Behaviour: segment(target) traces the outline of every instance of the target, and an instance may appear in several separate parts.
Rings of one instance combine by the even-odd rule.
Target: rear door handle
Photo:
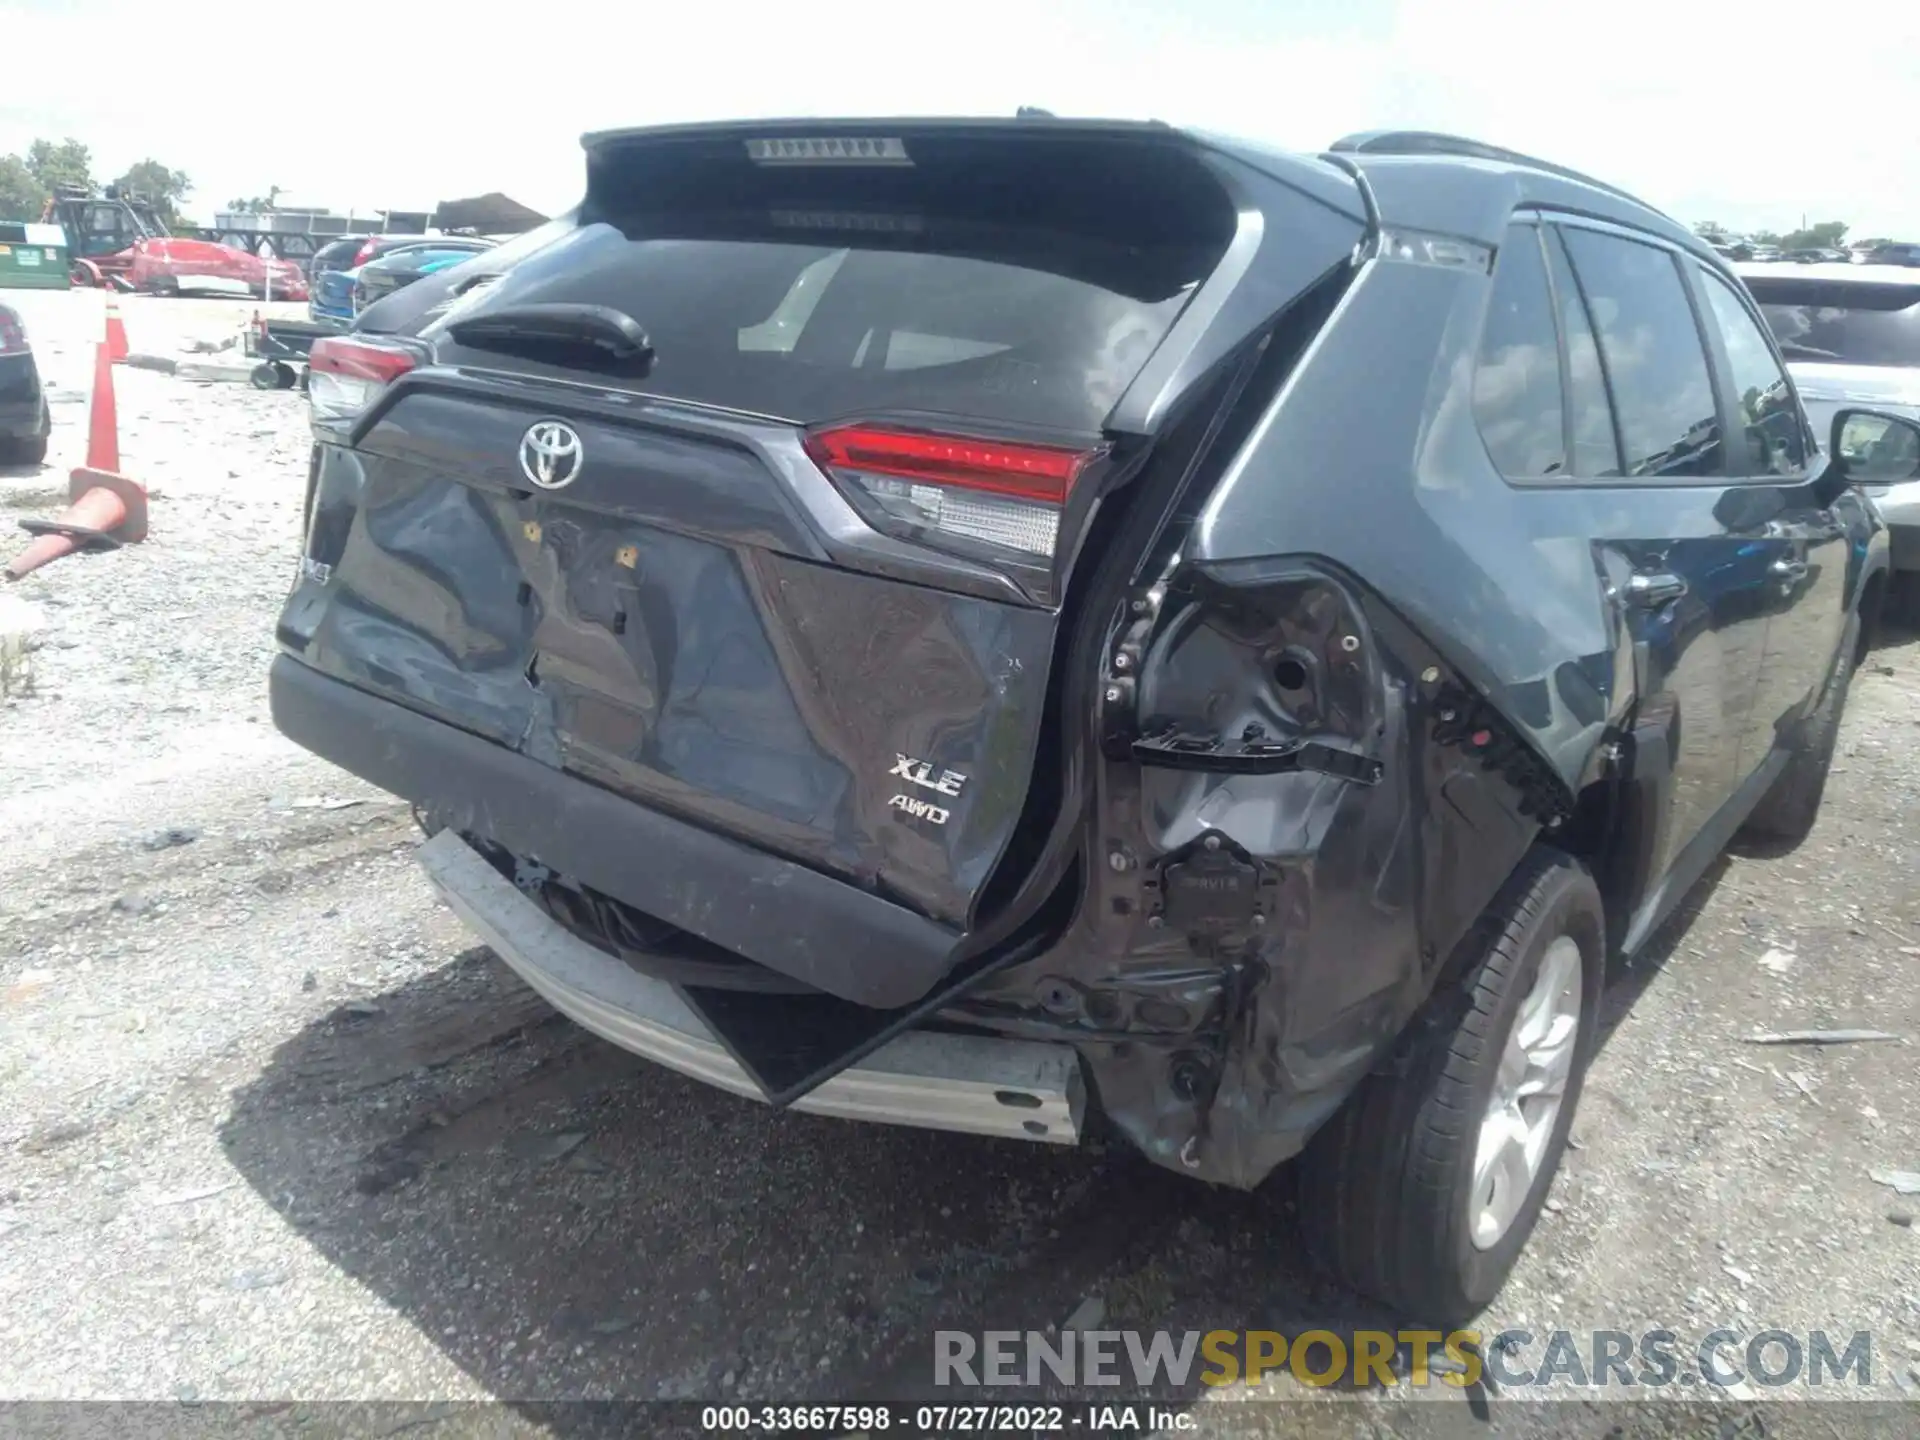
[[[1627,579],[1625,594],[1628,604],[1638,608],[1657,608],[1688,594],[1688,584],[1679,576],[1665,572],[1636,572]]]

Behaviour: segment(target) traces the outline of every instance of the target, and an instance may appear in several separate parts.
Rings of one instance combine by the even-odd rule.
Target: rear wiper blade
[[[561,352],[573,359],[584,353],[590,361],[611,362],[622,367],[650,364],[655,351],[644,329],[631,316],[607,306],[569,303],[532,303],[506,306],[454,322],[446,331],[457,343],[475,348],[523,353],[536,357],[549,352]]]

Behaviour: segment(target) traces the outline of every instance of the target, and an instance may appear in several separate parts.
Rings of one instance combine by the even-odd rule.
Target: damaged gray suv
[[[1020,120],[751,122],[590,135],[578,211],[378,303],[311,354],[313,453],[300,572],[279,624],[271,706],[286,736],[415,805],[430,836],[420,858],[453,909],[557,1008],[616,1044],[725,1089],[795,1110],[1069,1145],[1098,1123],[1177,1173],[1247,1189],[1299,1155],[1300,1218],[1314,1250],[1351,1285],[1431,1322],[1464,1318],[1496,1294],[1538,1217],[1594,1049],[1604,963],[1639,949],[1738,830],[1790,845],[1814,822],[1854,661],[1886,571],[1886,538],[1854,486],[1902,446],[1821,443],[1745,290],[1703,241],[1625,194],[1537,160],[1442,136],[1363,135],[1311,157],[1150,124]],[[1845,429],[1911,422],[1843,411]]]

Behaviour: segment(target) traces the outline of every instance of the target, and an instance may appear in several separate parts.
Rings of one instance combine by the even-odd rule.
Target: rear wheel
[[[1385,1072],[1372,1074],[1312,1142],[1301,1162],[1300,1221],[1310,1247],[1342,1281],[1420,1323],[1446,1327],[1470,1318],[1499,1293],[1531,1233],[1559,1164],[1595,1039],[1604,964],[1603,913],[1597,889],[1584,867],[1560,852],[1537,846],[1467,937],[1465,972],[1435,995],[1407,1032]]]
[[[1885,603],[1884,618],[1906,629],[1920,631],[1920,572],[1904,572],[1895,576],[1888,591]]]
[[[1862,620],[1857,613],[1850,618],[1839,651],[1819,702],[1801,724],[1787,765],[1744,822],[1741,833],[1750,838],[1791,846],[1804,840],[1816,822],[1831,767],[1860,639]]]

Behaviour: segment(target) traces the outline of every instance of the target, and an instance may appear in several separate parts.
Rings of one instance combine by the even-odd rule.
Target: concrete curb
[[[129,367],[150,370],[190,380],[214,383],[250,383],[250,377],[258,362],[252,360],[227,362],[178,359],[172,357],[135,353],[128,356],[120,363]]]
[[[175,364],[173,372],[177,377],[193,380],[223,383],[250,383],[250,377],[258,362],[250,361],[243,363],[221,363],[197,361],[180,361]]]

